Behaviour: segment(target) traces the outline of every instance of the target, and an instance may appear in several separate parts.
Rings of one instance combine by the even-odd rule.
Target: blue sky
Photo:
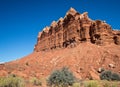
[[[87,11],[91,19],[99,19],[104,20],[109,24],[115,29],[120,29],[120,24],[119,26],[120,20],[120,0],[0,0],[0,62],[5,62],[17,59],[25,56],[33,52],[34,45],[36,44],[38,32],[42,30],[45,26],[49,26],[53,20],[57,20],[61,17],[64,17],[65,14],[69,9],[71,7],[75,8],[78,12],[82,13]]]

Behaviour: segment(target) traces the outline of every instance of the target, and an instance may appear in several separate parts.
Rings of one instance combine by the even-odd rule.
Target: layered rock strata
[[[53,21],[49,27],[48,26],[43,29],[43,31],[39,32],[37,40],[37,44],[35,46],[34,51],[39,52],[37,51],[42,51],[54,49],[59,48],[73,47],[79,44],[80,43],[86,42],[90,42],[94,44],[99,45],[113,44],[120,45],[120,31],[118,31],[112,30],[111,26],[104,21],[98,20],[92,20],[88,17],[88,13],[86,12],[85,11],[82,15],[73,8],[70,8],[70,9],[66,14],[64,18],[61,18],[57,21]]]

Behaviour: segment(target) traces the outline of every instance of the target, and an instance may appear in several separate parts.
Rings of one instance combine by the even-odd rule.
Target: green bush
[[[55,70],[50,76],[47,81],[48,85],[51,86],[57,86],[60,87],[58,86],[64,87],[68,87],[68,86],[73,84],[75,82],[75,78],[72,73],[72,72],[69,71],[68,68],[65,67],[60,70]]]
[[[100,79],[103,80],[109,80],[107,81],[113,80],[111,81],[115,80],[120,81],[120,75],[116,73],[111,72],[113,71],[106,70],[104,71],[100,74]]]
[[[108,70],[107,71],[103,71],[100,75],[100,79],[103,80],[109,80],[107,81],[111,80],[111,78],[112,72]]]
[[[34,85],[37,86],[41,86],[42,84],[42,82],[38,79],[35,77],[33,78],[32,78],[30,82]]]
[[[91,79],[90,81],[86,81],[84,84],[84,87],[99,87],[99,86],[98,82],[93,80],[93,82]]]
[[[0,87],[25,87],[24,80],[23,79],[18,77],[9,76],[7,77],[1,77],[0,80]]]
[[[111,80],[115,80],[120,81],[120,75],[116,73],[112,73]]]

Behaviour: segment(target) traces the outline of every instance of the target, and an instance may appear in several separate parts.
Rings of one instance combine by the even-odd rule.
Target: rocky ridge
[[[70,8],[70,9],[66,14],[64,18],[61,18],[57,21],[53,21],[49,28],[48,26],[43,29],[43,31],[39,32],[38,36],[37,43],[35,46],[34,52],[35,51],[42,51],[54,49],[59,48],[73,47],[81,43],[86,42],[91,42],[92,44],[101,45],[113,44],[120,45],[120,31],[116,31],[112,30],[111,26],[104,21],[98,20],[92,20],[88,17],[88,13],[86,12],[85,11],[82,15],[73,8]]]

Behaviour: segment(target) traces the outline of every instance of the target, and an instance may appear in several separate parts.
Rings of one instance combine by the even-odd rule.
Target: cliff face
[[[94,44],[99,45],[113,44],[120,45],[120,32],[114,31],[112,30],[111,26],[106,23],[106,22],[99,20],[92,20],[88,17],[88,13],[86,12],[82,14],[78,13],[75,9],[71,8],[70,9],[66,14],[64,18],[60,18],[57,22],[55,21],[52,22],[50,26],[51,27],[45,27],[42,32],[39,32],[37,43],[35,46],[34,51],[41,51],[53,49],[60,48],[73,47],[77,45],[82,42],[88,42],[88,41]]]
[[[34,52],[27,56],[17,60],[2,64],[0,64],[0,76],[6,76],[10,74],[13,74],[26,78],[38,77],[36,78],[46,77],[50,75],[50,73],[56,69],[59,69],[65,66],[70,68],[70,70],[74,73],[77,78],[84,79],[88,78],[99,79],[99,75],[98,70],[102,68],[113,71],[119,73],[120,73],[120,31],[116,31],[111,28],[108,24],[103,21],[97,20],[94,21],[89,18],[86,12],[82,14],[79,13],[72,8],[65,14],[67,15],[63,18],[60,18],[57,22],[53,21],[50,27],[48,27],[44,28],[42,32],[39,32],[37,43],[34,48]],[[53,50],[51,49],[56,49],[58,48],[67,48],[65,49]],[[51,50],[53,51],[49,51],[45,52],[45,50]]]

